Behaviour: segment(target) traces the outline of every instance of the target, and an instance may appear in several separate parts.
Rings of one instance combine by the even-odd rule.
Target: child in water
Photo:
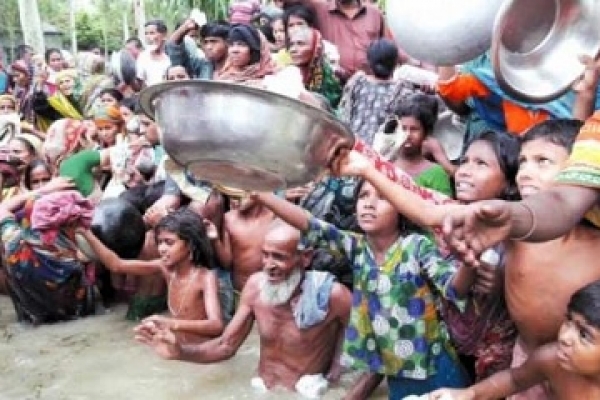
[[[148,261],[140,260],[125,260],[120,258],[98,240],[91,231],[84,231],[83,235],[98,258],[107,268],[114,272],[136,275],[162,274],[168,286],[168,306],[171,316],[152,315],[142,322],[154,321],[169,327],[183,343],[200,342],[220,335],[224,327],[218,295],[218,277],[212,269],[211,257],[212,251],[209,240],[206,234],[203,222],[197,214],[188,209],[180,209],[164,217],[155,228],[156,240],[160,259]]]

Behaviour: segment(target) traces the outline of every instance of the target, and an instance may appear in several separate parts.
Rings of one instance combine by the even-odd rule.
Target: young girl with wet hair
[[[170,328],[185,343],[199,342],[221,335],[224,325],[218,293],[218,278],[213,270],[211,245],[206,233],[202,219],[194,212],[186,208],[182,208],[167,215],[158,223],[154,230],[159,257],[153,260],[123,260],[102,244],[91,231],[82,232],[85,238],[100,261],[113,272],[137,275],[146,275],[161,274],[167,285],[167,304],[171,315],[167,317],[160,315],[152,315],[143,322],[154,322]]]

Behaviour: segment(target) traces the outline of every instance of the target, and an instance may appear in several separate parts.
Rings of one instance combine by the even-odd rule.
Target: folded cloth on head
[[[85,198],[76,190],[58,192],[46,195],[37,200],[34,204],[31,217],[32,228],[39,231],[43,242],[47,244],[54,242],[58,236],[60,228],[66,225],[75,225],[80,226],[86,229],[90,227],[92,221],[94,208],[91,202]]]
[[[293,311],[295,320],[297,325],[300,329],[307,329],[321,322],[326,318],[329,308],[330,295],[335,278],[331,273],[324,271],[307,271],[302,286],[302,293]]]

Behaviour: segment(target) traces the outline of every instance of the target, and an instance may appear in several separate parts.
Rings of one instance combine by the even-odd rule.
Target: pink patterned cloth
[[[92,203],[81,195],[78,191],[71,190],[58,192],[46,195],[35,201],[31,217],[32,228],[40,232],[42,239],[44,243],[53,243],[58,236],[60,228],[66,225],[79,226],[88,229],[91,225],[94,208]]]

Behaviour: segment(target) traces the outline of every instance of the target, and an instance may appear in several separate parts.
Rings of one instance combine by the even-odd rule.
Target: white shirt
[[[171,64],[170,59],[167,54],[163,52],[158,60],[152,56],[148,50],[146,50],[140,54],[136,62],[137,78],[141,80],[148,86],[159,83],[163,81],[168,68]]]

